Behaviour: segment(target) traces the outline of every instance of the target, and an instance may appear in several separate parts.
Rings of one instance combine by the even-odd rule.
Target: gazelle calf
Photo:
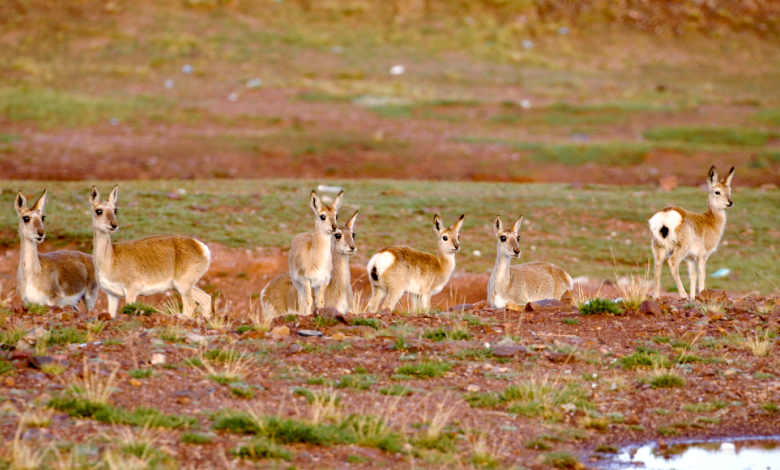
[[[709,191],[707,211],[702,214],[689,211],[679,207],[668,207],[657,213],[648,221],[652,237],[652,250],[655,261],[655,298],[660,297],[660,283],[663,261],[668,258],[668,264],[680,294],[685,299],[687,295],[679,275],[679,265],[683,259],[687,262],[690,280],[690,299],[696,298],[696,264],[698,268],[698,293],[705,289],[705,268],[708,257],[716,251],[724,230],[726,221],[725,209],[733,206],[730,183],[734,173],[734,166],[726,177],[719,181],[715,166],[711,166],[707,181]]]
[[[332,276],[329,283],[325,288],[325,306],[334,308],[342,313],[350,312],[355,313],[355,308],[349,268],[349,257],[357,252],[354,240],[355,235],[354,226],[358,211],[332,235]],[[298,294],[289,273],[284,273],[273,279],[261,292],[261,303],[264,313],[274,317],[286,314],[299,314]]]
[[[325,303],[324,294],[332,275],[331,235],[338,231],[337,218],[337,212],[343,200],[342,190],[331,205],[324,205],[313,190],[310,196],[310,206],[315,215],[315,232],[299,234],[294,237],[288,254],[289,274],[297,292],[299,309],[298,314],[303,316],[311,314],[313,306],[316,300],[317,307],[324,307]]]
[[[511,259],[520,257],[519,232],[523,219],[522,215],[513,225],[510,230],[504,230],[500,216],[496,216],[493,229],[497,239],[497,254],[496,263],[488,284],[488,303],[495,308],[505,307],[508,302],[519,304],[546,299],[560,299],[566,291],[572,289],[572,279],[569,274],[559,267],[553,264],[545,262],[532,262],[511,266]]]
[[[392,309],[404,293],[409,293],[412,298],[414,311],[421,307],[423,311],[431,310],[430,300],[432,296],[440,292],[448,281],[455,267],[455,253],[459,251],[459,232],[465,216],[461,215],[457,222],[448,228],[444,228],[440,216],[436,215],[433,220],[435,233],[438,239],[438,255],[422,252],[407,246],[390,246],[382,249],[371,258],[367,266],[372,290],[372,296],[368,305],[368,311],[373,312],[378,310],[380,302],[385,298],[384,307]]]
[[[69,306],[77,310],[79,301],[83,299],[87,313],[93,309],[97,299],[98,289],[92,256],[83,252],[65,250],[42,254],[37,254],[37,244],[43,242],[45,235],[43,222],[46,218],[43,214],[47,193],[46,189],[31,208],[27,208],[27,201],[21,190],[17,194],[14,205],[20,219],[19,232],[21,243],[20,262],[17,275],[17,291],[24,302],[63,307]]]
[[[211,297],[195,285],[207,270],[210,264],[210,251],[205,244],[192,238],[179,236],[154,236],[112,244],[110,236],[118,227],[116,217],[117,210],[118,186],[115,186],[106,201],[101,202],[97,188],[93,187],[90,194],[92,214],[94,262],[98,281],[108,298],[108,311],[113,319],[116,315],[119,297],[124,297],[129,304],[135,302],[138,295],[149,295],[164,292],[172,288],[182,295],[183,313],[192,318],[197,302],[206,318],[211,317]]]

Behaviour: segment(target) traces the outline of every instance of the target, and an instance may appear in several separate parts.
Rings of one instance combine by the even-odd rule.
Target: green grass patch
[[[763,410],[771,414],[775,414],[780,413],[780,406],[777,404],[769,402],[765,402],[767,403],[762,403],[760,406]]]
[[[252,460],[269,459],[280,459],[289,461],[294,458],[294,453],[275,443],[271,439],[261,437],[252,440],[245,444],[241,444],[234,452],[235,457]]]
[[[703,413],[716,411],[726,407],[728,404],[722,401],[717,400],[712,402],[703,402],[692,404],[687,404],[682,407],[683,410],[695,413]]]
[[[26,306],[27,310],[30,314],[37,315],[45,315],[49,313],[48,306],[32,303],[28,303],[24,306]]]
[[[380,319],[371,318],[355,317],[350,320],[350,324],[353,326],[368,326],[376,330],[382,329],[382,325]]]
[[[600,298],[592,298],[587,303],[583,303],[578,306],[581,315],[619,315],[623,313],[620,304],[610,299]]]
[[[692,127],[659,127],[646,131],[643,135],[648,139],[658,141],[674,141],[698,144],[715,144],[737,146],[764,146],[773,138],[777,137],[779,133],[755,128],[740,128],[696,126]]]
[[[579,325],[579,320],[575,318],[566,317],[568,318],[564,318],[561,320],[563,324],[572,325]]]
[[[157,309],[152,306],[148,305],[138,302],[126,304],[121,308],[121,313],[123,314],[135,316],[149,316],[157,312]]]
[[[530,381],[506,387],[502,392],[496,393],[470,394],[465,397],[466,401],[473,407],[482,407],[505,406],[510,412],[529,417],[535,417],[539,416],[545,419],[560,420],[563,415],[562,405],[574,405],[576,409],[587,410],[593,409],[593,405],[588,398],[588,391],[574,384],[562,384],[546,381],[539,382]]]
[[[154,374],[154,370],[152,369],[133,369],[129,371],[129,375],[134,378],[139,379],[145,379],[153,376]]]
[[[648,348],[640,345],[631,355],[624,356],[618,359],[618,361],[624,369],[631,370],[639,368],[662,367],[666,367],[670,364],[668,358],[652,348]]]
[[[347,374],[340,377],[336,384],[337,388],[350,388],[358,390],[366,390],[370,389],[372,385],[376,383],[378,379],[376,375],[364,373],[355,373],[351,374]]]
[[[379,388],[379,392],[384,395],[401,396],[406,396],[410,395],[414,392],[411,388],[401,385],[397,384],[393,384],[393,385],[386,387]]]
[[[467,340],[471,339],[471,335],[468,330],[456,327],[440,326],[434,329],[430,329],[423,333],[423,337],[433,341],[456,340]]]
[[[15,346],[20,339],[26,334],[26,330],[19,328],[8,328],[8,329],[0,331],[0,343],[6,344],[10,345]]]
[[[231,386],[230,391],[232,395],[238,398],[245,399],[251,399],[255,397],[255,391],[250,387],[243,383],[238,383]]]
[[[561,469],[572,470],[579,468],[581,464],[576,456],[568,452],[562,451],[549,453],[544,455],[543,463],[552,467]]]
[[[533,450],[543,451],[550,450],[553,446],[545,440],[540,438],[535,438],[528,441],[526,441],[522,444],[528,449]]]
[[[14,372],[15,372],[15,368],[13,364],[5,359],[0,359],[0,376]]]
[[[50,330],[49,334],[46,341],[46,346],[51,346],[76,343],[83,343],[87,341],[87,335],[83,332],[72,327],[68,327],[66,328]]]
[[[679,375],[675,373],[671,372],[665,372],[652,377],[649,382],[652,388],[670,388],[683,387],[686,383],[684,379]]]
[[[440,377],[451,370],[454,364],[447,362],[423,361],[412,364],[406,364],[399,367],[396,371],[397,374],[410,376],[420,379]]]
[[[139,407],[132,411],[106,404],[97,403],[78,398],[71,398],[63,396],[53,398],[48,402],[48,406],[56,410],[68,413],[70,416],[82,418],[91,418],[101,422],[112,424],[120,424],[138,426],[147,426],[169,428],[175,429],[196,427],[198,423],[196,418],[184,415],[167,415],[154,408]]]
[[[201,445],[209,444],[213,443],[213,439],[211,435],[201,433],[191,432],[186,432],[181,435],[181,442],[186,443],[184,444]]]

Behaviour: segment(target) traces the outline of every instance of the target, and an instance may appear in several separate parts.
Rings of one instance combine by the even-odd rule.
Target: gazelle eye
[[[518,236],[517,239],[518,243],[520,240],[520,236]]]
[[[117,214],[118,213],[118,209],[115,208],[114,210],[114,214]]]
[[[42,216],[41,220],[44,221],[45,221],[46,217],[47,216]]]
[[[716,191],[715,194],[717,195],[721,195],[721,192],[720,191]]]
[[[324,221],[326,219],[325,215],[320,215],[320,219]]]
[[[352,236],[354,240],[356,238],[357,234],[353,232]]]
[[[507,241],[507,237],[502,235],[500,238],[501,242],[505,242]]]
[[[28,216],[27,216],[23,217],[24,224],[25,223],[29,223],[30,219]]]
[[[102,215],[103,212],[102,209],[98,209],[94,212],[99,216]]]
[[[445,235],[443,238],[444,241],[447,241],[448,239],[447,235],[446,237]]]
[[[342,235],[337,233],[337,234],[334,235],[337,240],[340,239],[341,239]]]

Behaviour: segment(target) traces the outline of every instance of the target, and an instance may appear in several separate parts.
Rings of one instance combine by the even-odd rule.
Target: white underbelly
[[[23,300],[27,303],[37,304],[42,305],[51,305],[51,302],[48,296],[42,291],[38,289],[34,286],[28,283],[25,287],[24,295],[23,296]]]
[[[80,293],[68,296],[65,296],[56,301],[56,305],[61,307],[72,306],[76,306],[81,299],[84,295],[85,291],[81,291]]]
[[[155,294],[167,291],[173,288],[172,280],[168,281],[162,282],[155,284],[150,284],[142,286],[139,290],[138,294],[144,296]]]
[[[493,308],[501,308],[505,307],[508,302],[508,300],[503,298],[500,294],[496,294],[494,295],[493,304]]]
[[[125,297],[125,291],[124,286],[119,283],[113,281],[100,276],[99,281],[100,288],[105,292],[115,297]]]
[[[416,295],[420,295],[421,289],[421,284],[418,279],[412,278],[409,283],[406,289],[405,289],[407,293],[413,294]]]

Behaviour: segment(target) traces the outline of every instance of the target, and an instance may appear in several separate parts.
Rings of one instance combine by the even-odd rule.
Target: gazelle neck
[[[349,255],[338,253],[332,253],[332,270],[331,285],[344,285],[349,286],[351,281],[350,276],[349,259]]]
[[[437,256],[443,272],[445,276],[449,276],[455,267],[455,253],[446,253],[440,248]]]
[[[37,244],[33,241],[31,241],[24,237],[21,237],[20,252],[20,271],[27,277],[38,275],[41,273],[41,266],[37,252]]]
[[[113,260],[113,248],[109,234],[105,232],[94,230],[93,233],[93,254],[95,263],[95,267],[97,271],[108,269],[111,265]]]
[[[510,275],[511,257],[505,256],[498,252],[497,254],[496,261],[493,272],[491,275],[491,280],[496,289],[503,292],[503,287],[509,283]]]

